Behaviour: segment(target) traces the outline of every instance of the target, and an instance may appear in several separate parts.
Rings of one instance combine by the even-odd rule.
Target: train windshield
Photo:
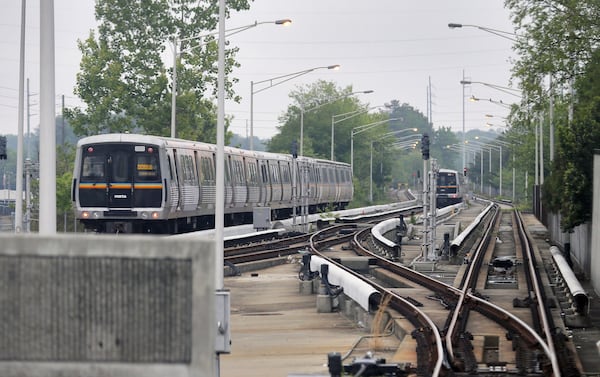
[[[455,186],[457,185],[456,174],[452,173],[446,173],[440,172],[438,175],[438,186]]]
[[[118,144],[105,144],[85,145],[82,150],[82,160],[80,184],[80,201],[82,206],[122,208],[141,207],[160,207],[162,195],[162,187],[160,175],[158,148],[150,145]]]

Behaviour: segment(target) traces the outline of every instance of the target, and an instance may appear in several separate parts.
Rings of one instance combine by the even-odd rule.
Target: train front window
[[[138,182],[153,182],[160,181],[159,167],[157,155],[152,154],[137,154],[136,159],[135,180]]]
[[[129,169],[130,153],[123,151],[114,151],[109,158],[112,168],[112,177],[113,181],[120,182],[126,182],[130,180]]]
[[[82,175],[81,178],[84,181],[100,181],[104,180],[105,174],[105,159],[104,155],[87,155],[83,157]]]
[[[438,186],[457,186],[456,177],[454,174],[448,174],[440,173],[438,177]]]

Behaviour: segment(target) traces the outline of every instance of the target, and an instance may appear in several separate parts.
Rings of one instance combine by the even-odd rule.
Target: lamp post
[[[391,118],[385,120],[373,122],[371,123],[355,127],[351,130],[351,169],[352,173],[354,173],[353,168],[353,159],[354,151],[353,153],[354,136],[358,134],[368,130],[379,125],[392,121],[400,120],[403,118]]]
[[[356,111],[350,112],[343,114],[332,115],[331,136],[331,149],[330,160],[333,161],[335,160],[334,153],[334,129],[335,123],[339,123],[340,122],[368,112],[370,108],[369,109],[362,111]],[[349,116],[343,118],[336,121],[334,117],[341,116],[345,116],[343,115],[347,115]],[[373,93],[373,90],[367,90],[360,93],[366,94]]]
[[[340,68],[340,64],[334,64],[336,65],[320,66],[295,72],[288,74],[277,76],[272,78],[259,81],[251,81],[250,111],[250,150],[254,150],[253,145],[253,117],[253,107],[254,99],[253,101],[254,94],[258,93],[286,82],[292,80],[296,78],[320,69],[331,69],[336,70]],[[254,86],[257,84],[262,84],[265,83],[269,83],[269,85],[265,87],[260,89],[254,90]],[[300,149],[300,155],[302,155],[302,136],[301,134]]]
[[[369,202],[372,203],[373,201],[373,147],[374,143],[382,140],[389,136],[407,131],[417,131],[416,127],[411,129],[406,129],[398,130],[386,133],[375,139],[371,141],[370,146],[370,179]],[[404,138],[409,138],[413,136],[411,135]]]
[[[368,90],[366,91],[362,91],[352,92],[335,98],[307,109],[305,109],[302,103],[300,107],[301,112],[300,121],[300,155],[303,155],[303,141],[304,135],[303,137],[304,129],[304,114],[307,112],[313,111],[342,99],[343,99],[356,94],[367,93],[373,92]]]
[[[177,57],[182,53],[186,53],[205,44],[203,43],[178,52],[177,49],[178,43],[192,40],[201,39],[219,34],[219,31],[215,32],[179,39],[175,35],[172,42],[173,46],[173,58],[172,81],[171,121],[171,137],[176,138],[176,108],[177,86]],[[289,25],[292,21],[289,19],[279,19],[281,20],[257,22],[256,20],[253,24],[230,29],[225,31],[224,38],[244,31],[262,24]]]
[[[480,84],[489,87],[520,98],[521,96],[514,92],[519,92],[518,90],[508,87],[477,81],[467,80],[465,79],[464,70],[463,71],[463,79],[459,82],[462,86],[463,95],[462,112],[462,123],[463,131],[462,129],[463,139],[463,148],[466,141],[465,138],[465,85]],[[449,28],[453,28],[465,26],[475,26],[473,25],[449,24]],[[466,151],[463,149],[463,167],[464,169],[466,166]],[[469,99],[472,101],[478,101],[479,99],[473,96]],[[502,104],[510,109],[510,105],[505,105],[501,102],[498,104]],[[482,28],[483,31],[488,28]],[[490,102],[493,102],[490,98]]]
[[[467,27],[477,28],[478,29],[498,36],[512,41],[517,42],[515,33],[500,30],[482,26],[470,24],[450,23],[447,26],[451,29]]]
[[[489,149],[490,153],[490,172],[491,170],[491,149],[493,148],[497,150],[499,150],[499,196],[502,196],[503,176],[502,169],[503,171],[503,163],[502,159],[503,153],[502,145],[497,145],[489,143],[483,143],[476,141],[472,141],[474,144],[479,145],[482,147],[486,147]]]

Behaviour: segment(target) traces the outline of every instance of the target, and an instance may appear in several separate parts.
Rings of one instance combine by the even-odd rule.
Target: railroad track
[[[415,372],[420,376],[438,376],[444,372],[458,375],[482,373],[482,360],[477,360],[472,342],[474,336],[483,336],[473,333],[470,317],[477,316],[477,321],[492,321],[490,325],[504,333],[507,340],[498,338],[499,345],[483,356],[489,372],[504,375],[577,376],[571,351],[566,347],[564,339],[556,329],[550,310],[550,303],[544,291],[534,247],[518,211],[502,211],[496,206],[482,225],[481,236],[471,250],[467,251],[469,263],[454,286],[390,260],[370,250],[369,228],[357,228],[350,244],[356,253],[374,259],[376,267],[397,275],[399,280],[408,281],[425,288],[450,310],[445,320],[434,319],[413,304],[422,298],[409,297],[399,294],[394,288],[387,288],[338,264],[349,273],[369,283],[380,292],[380,298],[390,298],[389,306],[407,318],[413,326],[413,336],[416,340],[417,366]],[[498,275],[492,272],[508,266],[507,260],[516,261],[510,268],[517,278],[518,290],[507,291],[499,285]],[[327,251],[335,240],[325,241],[326,236],[315,233],[311,247],[313,254],[328,258]],[[525,303],[525,309],[514,309],[506,306],[506,296],[503,301],[504,306],[494,302],[500,292],[513,295],[525,292],[526,298],[513,300],[513,305]],[[511,349],[515,352],[508,362],[498,358],[498,352]],[[509,258],[507,258],[507,244],[501,251],[499,239],[500,235],[507,238]]]
[[[399,215],[414,212],[414,208],[348,219],[340,219],[316,232],[225,248],[225,263],[234,264],[308,252],[326,259],[358,278],[370,284],[379,292],[378,302],[370,303],[375,307],[385,300],[388,306],[406,318],[413,327],[411,334],[416,342],[417,365],[413,371],[420,376],[483,374],[482,364],[496,375],[577,376],[571,351],[565,344],[565,339],[557,331],[549,308],[551,301],[546,297],[538,268],[538,257],[518,211],[503,211],[496,205],[480,224],[481,229],[475,232],[476,242],[469,242],[469,250],[459,250],[458,260],[468,260],[453,284],[445,283],[439,279],[393,261],[371,250],[370,231],[373,224]],[[443,318],[433,316],[418,306],[422,298],[401,293],[349,269],[329,258],[331,249],[343,244],[357,254],[371,258],[375,268],[396,276],[397,280],[422,287],[431,292],[427,297],[434,298],[448,311]],[[496,332],[497,346],[485,350],[483,356],[475,354],[474,337],[494,340],[494,336],[479,334],[477,326],[472,325],[474,317],[476,322],[489,321],[488,327]],[[509,264],[508,260],[513,261],[511,275],[514,279],[493,272]],[[506,303],[506,294],[516,298],[509,307]],[[506,283],[514,286],[512,291],[501,286]],[[503,294],[505,301],[498,303],[496,299]],[[506,352],[513,352],[513,357],[507,357]],[[382,255],[391,255],[390,251],[384,251]],[[499,260],[500,267],[493,265]]]

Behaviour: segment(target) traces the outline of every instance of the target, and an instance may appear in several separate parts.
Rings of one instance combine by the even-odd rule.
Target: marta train
[[[461,203],[463,199],[460,184],[460,175],[456,170],[446,169],[439,169],[437,174],[436,187],[436,207],[441,208],[456,204]]]
[[[213,228],[216,196],[216,145],[173,138],[135,134],[102,134],[78,140],[72,186],[72,198],[77,219],[88,229],[103,233],[146,233],[173,234]],[[225,147],[224,187],[225,225],[234,225],[252,222],[253,208],[258,207],[270,207],[272,220],[291,217],[295,205],[299,213],[301,203],[312,213],[329,209],[344,209],[353,198],[352,172],[349,164],[319,159]],[[294,171],[297,177],[295,191],[293,179]]]

